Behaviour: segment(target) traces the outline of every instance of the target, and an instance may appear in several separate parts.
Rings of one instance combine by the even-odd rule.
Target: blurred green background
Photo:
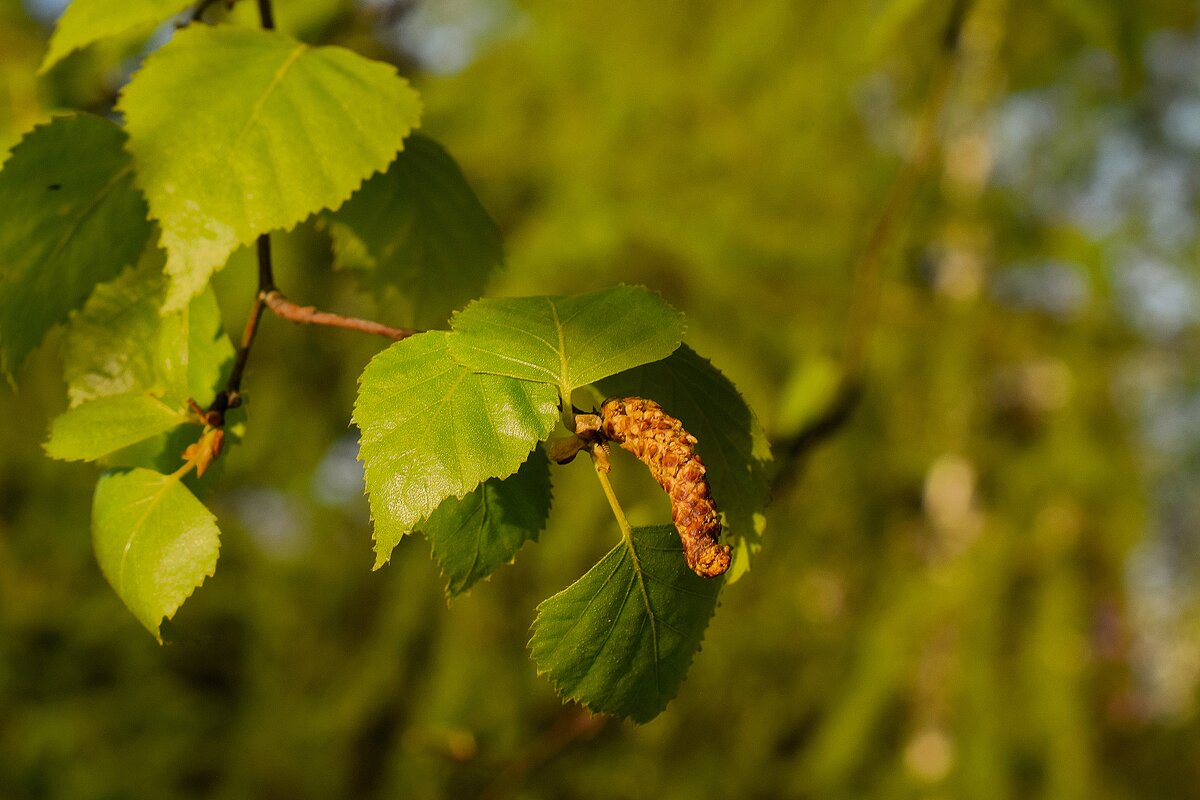
[[[572,3],[549,0],[276,0],[280,25],[307,40],[340,43],[399,64],[426,99],[424,130],[447,145],[504,231],[510,257],[494,294],[576,292],[624,281],[651,285],[689,316],[688,341],[736,380],[774,441],[785,444],[828,406],[847,344],[871,331],[860,404],[831,438],[805,452],[777,487],[764,548],[751,574],[728,589],[678,699],[649,725],[600,721],[559,702],[524,650],[535,604],[582,574],[616,539],[613,522],[586,464],[556,469],[556,510],[540,544],[449,608],[424,540],[406,541],[376,574],[349,417],[357,376],[380,341],[266,319],[247,379],[249,425],[209,498],[224,531],[219,571],[180,611],[160,648],[105,584],[91,553],[87,518],[96,468],[48,461],[40,449],[49,420],[66,406],[54,337],[21,375],[20,390],[0,393],[0,798],[129,798],[1200,798],[1200,336],[1200,230],[1200,10],[1191,0],[979,0],[966,4],[957,51],[943,48],[952,0],[780,0]],[[105,111],[146,47],[145,35],[90,48],[41,80],[33,77],[61,2],[0,0],[0,151],[54,109]],[[350,276],[330,272],[326,234],[308,225],[277,241],[279,282],[294,299],[403,324],[389,300],[363,297]],[[856,322],[865,295],[852,276],[886,207],[893,224],[879,250],[882,283],[873,327]],[[250,258],[240,253],[217,279],[228,329],[239,331],[254,287]],[[617,467],[635,522],[668,519],[667,504],[643,472]],[[910,195],[888,201],[901,175],[924,177]]]

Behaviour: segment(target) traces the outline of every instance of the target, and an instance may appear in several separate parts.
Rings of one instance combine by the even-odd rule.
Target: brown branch
[[[391,327],[378,322],[321,311],[311,306],[301,306],[289,300],[278,290],[273,289],[259,296],[272,312],[281,318],[300,324],[322,325],[382,336],[397,341],[410,337],[419,331],[412,329]]]
[[[794,478],[805,455],[841,429],[849,421],[863,393],[863,378],[866,360],[878,321],[878,309],[881,297],[883,265],[890,245],[910,212],[918,190],[926,178],[938,144],[938,127],[946,106],[958,64],[959,43],[970,0],[957,0],[941,40],[942,58],[923,106],[914,142],[888,194],[883,207],[853,268],[854,286],[849,317],[849,330],[841,359],[841,375],[838,388],[826,406],[798,431],[773,445],[778,467],[772,479],[772,490],[779,491]]]

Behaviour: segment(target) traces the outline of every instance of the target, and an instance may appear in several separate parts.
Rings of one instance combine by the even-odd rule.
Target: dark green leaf
[[[114,124],[94,116],[80,115],[58,118],[32,131],[16,146],[0,174],[0,362],[11,381],[25,359],[53,326],[66,320],[71,311],[80,307],[97,284],[108,280],[137,261],[151,232],[143,199],[134,188],[131,163],[123,149],[124,135]]]
[[[405,141],[405,147],[387,171],[368,180],[330,219],[337,266],[359,269],[361,281],[370,288],[394,287],[412,309],[411,324],[425,328],[443,325],[452,312],[483,293],[490,275],[504,260],[500,233],[452,158],[437,142],[415,133]]]
[[[626,716],[643,723],[658,715],[677,693],[715,608],[722,580],[699,578],[686,566],[678,536],[671,525],[632,529],[632,538],[623,540],[577,582],[540,604],[529,647],[540,674],[547,674],[562,697],[579,701],[595,712]]]
[[[453,597],[471,588],[474,583],[491,575],[496,569],[512,560],[525,542],[537,539],[548,518],[551,502],[551,488],[549,460],[540,448],[536,448],[518,472],[504,479],[494,478],[488,480],[461,499],[451,498],[443,502],[419,528],[432,543],[433,555],[447,579],[446,595]]]
[[[641,366],[599,382],[597,387],[608,396],[636,396],[656,400],[665,411],[681,420],[688,431],[699,440],[695,448],[706,466],[713,498],[724,519],[723,539],[733,546],[733,560],[726,579],[732,582],[749,569],[751,557],[758,550],[765,521],[763,514],[769,495],[766,466],[771,456],[765,435],[737,389],[715,366],[684,344],[666,359]]]
[[[488,478],[504,477],[516,472],[534,445],[552,431],[557,417],[556,396],[550,386],[498,376],[476,374],[452,360],[447,349],[447,332],[429,332],[398,342],[377,355],[363,371],[353,420],[360,429],[360,458],[365,464],[366,485],[373,517],[377,568],[386,563],[399,540],[449,497],[461,497]]]
[[[666,357],[680,345],[684,326],[682,317],[656,294],[642,287],[621,286],[569,297],[549,296],[514,298],[488,298],[474,302],[452,319],[451,353],[461,363],[476,370],[555,385],[569,402],[571,390],[639,365]]]

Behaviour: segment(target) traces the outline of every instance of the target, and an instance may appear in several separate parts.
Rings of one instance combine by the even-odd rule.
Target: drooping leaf
[[[433,555],[447,579],[446,593],[451,598],[468,590],[474,583],[491,575],[496,569],[512,560],[525,542],[537,539],[548,518],[551,504],[551,488],[549,460],[540,448],[536,448],[516,473],[506,478],[490,478],[464,497],[446,499],[419,528],[432,543]]]
[[[597,387],[608,396],[637,396],[655,400],[669,414],[681,420],[688,432],[697,438],[696,450],[705,464],[713,498],[724,519],[722,539],[733,546],[733,559],[726,578],[732,582],[749,570],[751,557],[759,548],[765,520],[763,513],[770,495],[766,466],[770,458],[766,436],[735,386],[718,369],[685,344],[664,360],[644,365],[600,381]]]
[[[161,22],[196,4],[197,0],[107,0],[72,0],[57,23],[39,73],[44,73],[75,50],[83,48],[99,40],[141,27]]]
[[[177,309],[199,291],[239,244],[250,244],[260,233],[293,226],[314,212],[339,206],[368,176],[387,167],[420,117],[418,96],[392,67],[334,46],[313,48],[278,32],[223,26],[192,25],[176,34],[173,40],[149,58],[124,91],[118,106],[125,115],[129,144],[151,212],[162,228],[161,244],[168,254],[167,271],[173,281],[165,308]]]
[[[189,421],[190,417],[156,397],[142,392],[96,398],[70,409],[54,420],[49,441],[45,445],[46,453],[54,458],[71,461],[80,460],[94,460],[159,435]]]
[[[405,142],[405,148],[387,171],[370,179],[330,218],[336,265],[360,270],[360,279],[368,288],[393,287],[412,306],[411,324],[427,329],[444,324],[452,312],[483,293],[490,275],[504,260],[500,233],[472,190],[455,161],[438,143],[415,132]]]
[[[146,628],[158,638],[162,618],[170,619],[192,592],[214,573],[219,551],[219,533],[215,518],[175,475],[165,475],[145,469],[108,472],[99,480],[94,497],[92,523],[94,548],[101,570],[120,598]]]
[[[517,471],[534,445],[552,432],[557,416],[556,394],[550,386],[500,376],[477,374],[455,362],[448,353],[448,333],[435,331],[417,335],[395,344],[378,354],[362,373],[353,418],[360,431],[360,458],[365,466],[366,485],[373,517],[377,569],[389,560],[393,548],[448,497],[461,497],[488,478],[508,476]]]
[[[122,148],[125,136],[118,127],[101,118],[83,114],[58,118],[33,130],[16,146],[0,173],[0,363],[11,381],[26,357],[55,325],[66,320],[70,312],[82,305],[94,287],[138,260],[152,228],[146,217],[146,205],[134,186],[130,159]]]
[[[141,391],[162,398],[182,413],[190,396],[205,405],[215,394],[235,353],[232,344],[222,328],[220,312],[211,289],[206,289],[181,310],[163,315],[159,313],[167,288],[161,251],[153,250],[137,268],[128,270],[111,282],[98,286],[81,311],[71,321],[64,341],[64,374],[72,407],[98,397]]]
[[[540,604],[529,647],[540,674],[547,674],[562,697],[577,700],[594,712],[625,716],[644,723],[659,714],[677,693],[716,606],[722,579],[699,578],[686,566],[677,534],[671,525],[633,528],[632,538],[623,540],[577,582]]]
[[[453,317],[450,345],[454,358],[475,370],[553,384],[559,388],[562,397],[569,400],[571,390],[644,363],[663,359],[680,345],[684,327],[682,316],[654,293],[640,286],[619,286],[580,295],[513,298],[488,298],[476,301]]]

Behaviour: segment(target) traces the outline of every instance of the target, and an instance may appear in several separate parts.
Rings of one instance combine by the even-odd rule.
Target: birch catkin
[[[601,407],[600,432],[606,438],[617,442],[649,467],[652,475],[667,493],[671,501],[673,521],[681,539],[686,560],[690,568],[701,577],[713,577],[723,574],[730,565],[730,547],[717,542],[722,527],[710,493],[705,466],[695,450],[697,440],[685,430],[681,422],[668,414],[655,401],[632,397],[607,400]]]

